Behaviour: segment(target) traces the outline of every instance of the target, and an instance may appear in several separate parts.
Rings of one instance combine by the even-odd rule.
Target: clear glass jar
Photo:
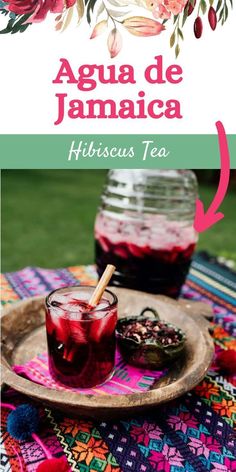
[[[193,227],[195,208],[195,201],[197,197],[197,182],[195,174],[189,170],[109,170],[95,224],[96,261],[98,274],[100,277],[108,263],[115,265],[116,269],[111,283],[114,285],[154,293],[164,294],[175,298],[179,296],[181,288],[188,272],[192,256],[197,240],[197,234]]]

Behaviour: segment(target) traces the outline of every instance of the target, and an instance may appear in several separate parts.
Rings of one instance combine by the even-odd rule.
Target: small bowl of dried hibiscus
[[[184,350],[186,338],[185,334],[181,329],[170,323],[160,319],[158,313],[152,308],[147,307],[143,309],[139,316],[132,316],[119,319],[116,328],[116,337],[120,351],[127,363],[137,366],[154,370],[158,370],[167,366],[178,358]]]

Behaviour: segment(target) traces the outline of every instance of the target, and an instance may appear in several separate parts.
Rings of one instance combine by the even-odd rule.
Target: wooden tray
[[[22,364],[29,360],[39,353],[46,350],[44,297],[32,298],[15,303],[3,310],[2,325],[2,382],[22,393],[53,408],[57,408],[71,414],[87,416],[94,418],[108,418],[135,413],[146,408],[158,405],[180,396],[194,387],[202,380],[211,362],[213,354],[213,342],[208,330],[210,325],[201,315],[208,317],[212,316],[211,309],[203,303],[195,302],[175,301],[166,297],[151,295],[146,293],[112,287],[111,290],[117,294],[119,301],[119,317],[139,314],[144,307],[151,306],[157,310],[161,318],[172,322],[186,332],[187,338],[186,346],[183,357],[172,366],[167,375],[155,383],[148,392],[125,395],[109,395],[96,396],[49,389],[21,377],[12,371],[11,364]]]

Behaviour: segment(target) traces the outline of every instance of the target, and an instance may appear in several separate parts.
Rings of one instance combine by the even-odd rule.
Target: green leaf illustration
[[[175,42],[175,31],[174,31],[171,36],[170,39],[170,47],[172,48],[174,46]]]
[[[223,18],[224,21],[223,15],[224,13],[224,8],[222,8],[222,9],[219,16],[219,21]]]
[[[185,8],[183,12],[182,27],[183,27],[188,17],[188,8]]]
[[[218,0],[218,1],[216,9],[216,14],[218,12],[222,4],[222,0]]]
[[[180,52],[180,48],[178,43],[175,48],[175,57],[177,58]]]
[[[227,20],[228,16],[228,8],[226,4],[225,5],[225,22]]]
[[[0,34],[8,34],[6,33],[14,34],[18,32],[22,32],[26,30],[31,24],[32,23],[28,23],[24,24],[26,20],[30,17],[30,14],[27,14],[23,15],[16,15],[16,17],[14,18],[10,18],[7,24],[6,28],[0,31]]]
[[[183,41],[184,39],[184,37],[182,32],[180,28],[178,28],[177,32],[178,30],[178,34]]]
[[[89,24],[91,24],[91,13],[93,12],[96,2],[96,0],[85,0],[85,4],[87,5],[87,19]]]
[[[200,8],[201,8],[203,14],[205,14],[207,9],[207,5],[205,0],[201,0],[200,4]]]

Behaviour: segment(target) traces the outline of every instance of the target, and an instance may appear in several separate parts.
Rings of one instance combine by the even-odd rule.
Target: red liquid
[[[53,306],[46,308],[46,324],[48,345],[49,363],[49,369],[52,376],[56,381],[72,387],[89,388],[101,384],[111,376],[114,367],[115,357],[115,328],[117,320],[117,312],[116,308],[110,309],[106,299],[106,309],[99,314],[95,312],[89,312],[87,304],[83,301],[77,299],[73,305],[72,298],[76,295],[74,291],[67,294],[63,294],[63,298],[68,295],[69,299],[66,305],[57,301],[57,294],[51,303]],[[68,310],[64,308],[68,306]]]
[[[149,292],[149,293],[162,294],[175,298],[179,296],[181,288],[184,282],[189,269],[193,252],[195,247],[195,243],[191,243],[186,247],[174,246],[170,249],[153,249],[148,245],[141,247],[133,243],[123,242],[113,244],[106,236],[100,236],[96,241],[96,260],[98,275],[101,276],[107,264],[112,264],[116,266],[116,271],[112,278],[111,285],[124,287]]]

